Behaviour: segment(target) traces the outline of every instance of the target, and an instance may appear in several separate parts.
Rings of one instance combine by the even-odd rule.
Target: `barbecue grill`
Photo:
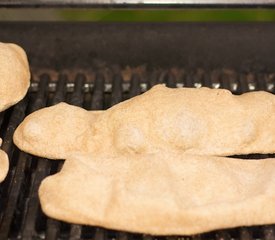
[[[59,171],[62,166],[62,161],[51,161],[33,156],[20,151],[13,145],[12,138],[15,129],[28,113],[64,101],[71,104],[94,110],[106,109],[113,105],[146,91],[159,82],[171,87],[198,87],[227,88],[237,95],[249,91],[262,90],[275,93],[275,23],[135,23],[50,22],[0,22],[0,40],[4,42],[13,42],[22,46],[27,52],[32,71],[32,82],[27,96],[15,106],[0,114],[0,135],[3,139],[3,150],[8,153],[10,160],[10,169],[7,178],[0,186],[0,239],[84,239],[107,240],[142,240],[165,239],[169,240],[188,239],[214,239],[225,240],[234,239],[249,240],[256,239],[275,240],[275,226],[271,225],[226,229],[189,237],[179,236],[158,237],[146,235],[107,230],[102,228],[69,224],[48,218],[41,211],[37,193],[40,183],[46,176]],[[121,0],[103,1],[89,0],[81,2],[72,0],[9,0],[0,2],[0,7],[81,7],[146,8],[227,7],[275,7],[275,1],[241,1],[207,0],[185,1],[134,1]]]

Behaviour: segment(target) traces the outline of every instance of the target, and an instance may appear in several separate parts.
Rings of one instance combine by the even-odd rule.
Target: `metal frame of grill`
[[[95,70],[116,65],[124,67],[128,65],[133,66],[145,65],[151,69],[161,67],[182,66],[188,71],[199,67],[210,70],[227,67],[241,71],[272,72],[275,68],[275,30],[275,23],[191,23],[187,22],[179,23],[108,23],[86,22],[0,22],[0,39],[4,42],[15,42],[22,46],[27,52],[34,74],[38,70],[47,68],[53,70],[60,71],[74,69],[91,69]]]
[[[275,1],[273,0],[215,0],[87,0],[83,1],[73,0],[13,0],[4,0],[0,2],[0,6],[9,7],[73,7],[91,7],[95,8],[102,7],[135,8],[146,8],[150,7],[159,8],[166,7],[172,8],[195,7],[275,7]]]

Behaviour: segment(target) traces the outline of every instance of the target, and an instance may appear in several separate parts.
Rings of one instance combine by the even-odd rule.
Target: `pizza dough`
[[[13,137],[14,143],[22,150],[38,156],[43,156],[47,158],[60,159],[65,159],[67,155],[74,151],[85,152],[89,152],[89,149],[87,145],[87,140],[93,133],[92,125],[96,120],[97,116],[102,112],[100,111],[89,112],[81,108],[63,103],[61,103],[54,106],[41,109],[29,115],[25,119],[16,130]]]
[[[28,62],[27,57],[25,52],[22,48],[15,44],[0,43],[0,112],[8,108],[16,103],[22,99],[26,94],[30,84],[30,74]]]
[[[9,164],[9,162],[8,157],[6,153],[0,149],[0,182],[2,182],[5,178],[8,172]],[[1,143],[2,141],[0,137],[0,139],[0,145],[1,147]]]
[[[30,84],[30,75],[29,66],[26,54],[24,50],[16,44],[6,43],[0,43],[0,112],[5,110],[11,106],[15,104],[23,98],[26,94]],[[0,182],[2,182],[7,174],[8,170],[9,163],[7,154],[0,149]],[[0,139],[0,147],[2,142],[2,139]]]
[[[160,235],[187,235],[200,233],[217,229],[275,223],[275,159],[255,160],[245,160],[220,157],[207,157],[176,153],[166,151],[159,154],[148,154],[114,157],[106,157],[98,155],[87,155],[76,154],[65,161],[63,168],[60,172],[43,180],[39,190],[39,196],[44,213],[53,218],[71,223],[93,225],[119,230]]]
[[[105,111],[89,111],[63,103],[34,112],[24,120],[15,132],[14,139],[15,144],[22,150],[43,157],[57,159],[63,159],[74,151],[99,153],[103,152],[112,156],[127,154],[143,154],[170,150],[191,154],[224,156],[240,154],[261,153],[275,153],[275,96],[266,92],[253,92],[244,94],[240,96],[232,95],[230,91],[222,89],[211,89],[207,88],[193,89],[188,88],[174,89],[167,88],[163,85],[158,85],[143,94],[118,104]]]

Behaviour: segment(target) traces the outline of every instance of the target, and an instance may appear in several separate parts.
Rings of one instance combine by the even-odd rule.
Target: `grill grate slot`
[[[1,185],[1,191],[4,197],[1,196],[1,205],[4,207],[1,209],[1,213],[0,235],[0,239],[6,239],[8,235],[9,231],[9,227],[12,221],[13,215],[16,209],[17,199],[22,186],[22,180],[24,172],[25,165],[27,159],[25,153],[20,153],[19,158],[18,155],[18,149],[15,150],[14,154],[12,154],[14,148],[12,145],[12,136],[15,129],[19,123],[23,120],[24,116],[24,112],[26,108],[27,104],[27,98],[26,98],[14,107],[9,126],[9,130],[8,130],[4,139],[3,148],[9,155],[10,163],[10,170],[7,177],[6,181]],[[18,159],[18,163],[15,161]],[[17,166],[15,168],[16,162]]]
[[[251,230],[247,228],[244,227],[240,229],[240,239],[243,240],[252,240],[253,238]]]
[[[264,239],[267,240],[275,240],[275,228],[272,226],[264,226],[263,229]]]
[[[225,240],[230,239],[250,240],[254,239],[265,240],[275,240],[275,229],[273,225],[260,227],[245,227],[218,231],[187,237],[160,237],[122,232],[110,231],[102,228],[68,224],[48,218],[42,213],[38,198],[37,191],[42,180],[48,175],[56,173],[61,169],[63,161],[51,161],[34,157],[18,150],[12,143],[12,136],[15,129],[26,115],[45,106],[53,105],[63,101],[88,109],[99,110],[105,109],[131,97],[138,95],[158,83],[164,83],[170,87],[195,87],[206,86],[214,88],[226,88],[238,94],[249,91],[258,90],[274,91],[274,85],[275,79],[273,74],[247,72],[239,74],[232,70],[217,70],[210,72],[199,69],[192,72],[186,72],[180,76],[171,71],[154,70],[144,78],[134,72],[129,81],[125,82],[119,71],[113,75],[111,83],[106,81],[106,76],[101,72],[97,73],[94,82],[89,82],[87,76],[82,73],[76,75],[74,80],[70,83],[68,74],[58,74],[58,81],[54,81],[50,74],[44,74],[39,77],[39,81],[34,81],[26,98],[11,109],[0,114],[0,127],[4,142],[2,148],[9,153],[11,165],[7,179],[0,186],[0,200],[3,204],[0,208],[0,239],[52,239],[84,239],[107,240],[187,240],[214,239]]]
[[[265,75],[262,73],[258,73],[257,75],[256,73],[257,88],[259,90],[266,90],[267,88],[267,84]]]
[[[148,76],[149,78],[147,82],[147,90],[148,90],[154,86],[154,85],[158,84],[159,72],[156,70],[154,71]]]
[[[222,231],[217,231],[216,236],[216,240],[230,240],[231,238],[231,237],[228,231],[226,231],[220,230]]]
[[[63,101],[65,101],[64,100],[66,96],[66,84],[68,80],[67,77],[67,75],[61,74],[60,73],[58,80],[56,90],[51,102],[50,105],[54,105],[59,103]]]
[[[122,78],[120,74],[115,74],[113,78],[112,86],[111,101],[111,106],[112,106],[122,101],[123,100],[122,93],[122,82],[123,82]]]
[[[129,95],[130,98],[140,94],[141,92],[140,81],[140,77],[136,74],[134,74],[131,79],[131,85]]]
[[[91,107],[92,110],[100,110],[104,108],[104,87],[105,79],[103,75],[102,74],[98,74],[95,81],[94,91],[93,93]]]

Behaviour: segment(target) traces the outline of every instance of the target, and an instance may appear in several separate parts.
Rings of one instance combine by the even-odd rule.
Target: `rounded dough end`
[[[24,50],[16,44],[4,43],[0,43],[0,103],[0,112],[8,108],[16,103],[22,99],[26,94],[30,84],[30,73],[29,66],[26,54]]]
[[[5,178],[8,172],[9,164],[8,157],[6,153],[4,151],[0,150],[0,182],[2,182]]]

